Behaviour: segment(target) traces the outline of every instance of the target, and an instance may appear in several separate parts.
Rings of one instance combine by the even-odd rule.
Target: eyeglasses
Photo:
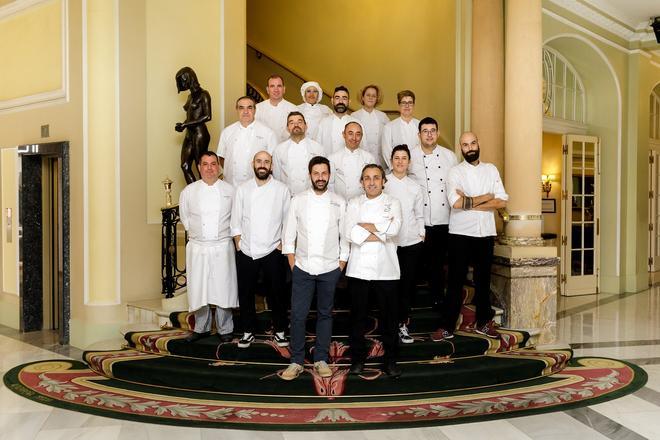
[[[421,130],[421,133],[422,135],[435,134],[437,133],[437,129],[433,128],[435,129],[425,129]]]
[[[402,101],[398,104],[401,106],[413,106],[414,104],[414,102],[412,101]]]

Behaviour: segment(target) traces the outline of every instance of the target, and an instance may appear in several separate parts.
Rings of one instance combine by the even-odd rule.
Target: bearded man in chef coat
[[[399,232],[402,222],[401,201],[383,191],[386,179],[383,167],[371,163],[363,168],[360,180],[366,193],[350,199],[347,209],[345,225],[345,234],[352,246],[346,272],[349,294],[351,298],[351,333],[350,344],[352,356],[350,374],[359,374],[363,371],[367,356],[367,350],[365,337],[367,317],[369,309],[368,297],[372,291],[378,299],[384,356],[383,373],[395,378],[401,375],[401,371],[396,362],[398,355],[398,289],[400,274],[395,238]]]
[[[201,179],[188,185],[182,190],[179,200],[179,213],[181,221],[187,232],[189,241],[186,246],[187,288],[189,311],[194,313],[195,321],[194,332],[185,339],[190,343],[210,334],[212,315],[209,305],[215,305],[215,316],[217,333],[222,342],[232,341],[233,328],[232,309],[238,307],[238,298],[235,250],[230,231],[230,216],[235,190],[231,185],[219,179],[219,159],[214,152],[208,151],[203,153],[199,159],[198,169]]]

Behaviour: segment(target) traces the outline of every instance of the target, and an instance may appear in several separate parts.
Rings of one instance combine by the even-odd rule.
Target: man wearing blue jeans
[[[298,194],[292,199],[283,230],[282,253],[287,256],[292,272],[292,285],[290,339],[291,362],[289,366],[280,376],[285,380],[293,380],[304,370],[306,322],[315,290],[317,294],[317,312],[316,335],[314,354],[314,369],[320,377],[330,377],[333,373],[327,363],[332,331],[332,315],[335,287],[348,259],[350,245],[342,235],[346,204],[343,198],[327,190],[330,174],[330,165],[327,159],[318,155],[310,160],[308,168],[312,184],[312,188]]]

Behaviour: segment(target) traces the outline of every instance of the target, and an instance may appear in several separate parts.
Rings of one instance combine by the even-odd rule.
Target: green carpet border
[[[264,431],[325,431],[390,429],[440,426],[496,420],[561,411],[589,406],[613,400],[626,395],[634,393],[645,385],[648,379],[647,373],[638,366],[622,360],[615,360],[631,368],[634,374],[633,380],[623,388],[601,396],[586,399],[576,402],[565,402],[543,408],[522,409],[501,413],[459,417],[451,419],[396,422],[358,423],[321,424],[317,425],[301,424],[284,424],[270,425],[258,423],[241,423],[218,421],[197,421],[193,419],[180,419],[174,420],[163,417],[139,415],[122,413],[104,409],[98,409],[51,398],[33,391],[19,382],[18,377],[19,372],[27,366],[44,362],[49,360],[40,360],[13,367],[4,375],[3,380],[6,387],[13,392],[32,401],[59,408],[104,417],[146,423],[203,428],[232,429]],[[80,361],[63,359],[57,359],[53,362],[70,362],[86,368],[84,363]],[[580,358],[570,360],[569,367],[579,367]],[[595,357],[584,357],[591,359],[599,359]],[[600,358],[614,360],[610,358]]]

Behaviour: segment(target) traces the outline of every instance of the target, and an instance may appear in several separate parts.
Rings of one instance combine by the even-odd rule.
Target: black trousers
[[[416,283],[417,269],[423,249],[423,242],[412,245],[397,248],[397,255],[399,263],[401,276],[399,286],[399,293],[398,320],[399,324],[407,324],[410,316],[410,308],[413,301],[416,290]]]
[[[425,273],[434,304],[441,304],[445,295],[445,274],[444,267],[447,260],[448,244],[448,225],[436,225],[432,226],[425,226],[425,240],[423,244],[423,261],[425,265]]]
[[[382,334],[381,338],[385,352],[384,361],[396,361],[398,354],[398,340],[397,311],[398,301],[397,296],[399,280],[377,280],[369,281],[351,277],[347,277],[349,294],[351,298],[351,334],[350,343],[353,362],[364,362],[367,357],[366,341],[365,339],[367,316],[370,308],[368,302],[370,292],[376,293],[380,315],[380,326]]]
[[[491,267],[493,256],[494,237],[473,237],[453,234],[449,234],[449,272],[449,280],[446,299],[443,305],[441,322],[440,326],[447,330],[454,331],[461,308],[462,302],[462,291],[466,278],[469,264],[472,263],[475,286],[475,292],[474,303],[476,307],[476,317],[478,325],[482,325],[491,320],[494,315],[490,300],[490,287]]]
[[[279,250],[275,249],[270,254],[254,260],[241,252],[237,252],[237,275],[241,324],[244,332],[256,332],[256,313],[254,292],[257,282],[259,270],[263,270],[267,291],[268,303],[272,313],[273,325],[276,332],[285,332],[288,323],[287,314],[287,298],[288,294],[285,282],[286,276],[282,260],[284,258]]]

